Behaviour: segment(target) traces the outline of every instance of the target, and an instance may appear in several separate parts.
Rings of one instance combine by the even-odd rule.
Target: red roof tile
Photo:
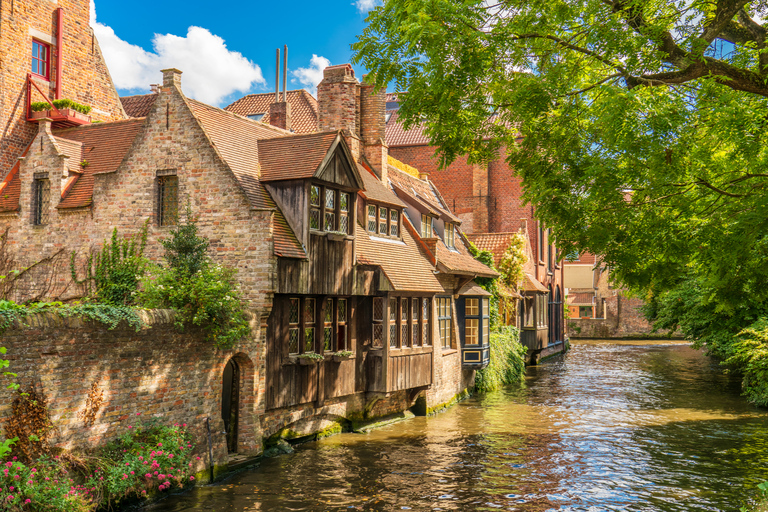
[[[300,134],[318,132],[318,107],[317,100],[304,89],[287,91],[287,101],[291,106],[291,127],[294,132]],[[243,116],[258,114],[265,114],[260,121],[269,124],[269,109],[271,104],[275,102],[275,93],[263,93],[249,95],[242,98],[229,105],[225,109]]]
[[[512,232],[507,232],[505,233],[479,233],[465,234],[466,238],[474,244],[478,250],[492,252],[494,256],[494,261],[497,266],[499,264],[510,242],[510,238],[518,233]]]
[[[358,167],[359,173],[362,177],[365,190],[361,192],[364,198],[373,202],[379,203],[391,206],[404,207],[406,206],[389,188],[385,186],[373,172],[363,165],[358,163]]]
[[[153,93],[148,94],[122,97],[120,99],[124,110],[129,117],[146,117],[154,104],[154,103],[159,94]]]
[[[498,273],[472,257],[467,249],[461,242],[459,237],[456,238],[456,251],[452,251],[446,247],[442,240],[438,241],[436,248],[436,257],[439,265],[450,273],[463,274],[473,274],[482,277],[499,277]]]
[[[117,170],[144,124],[145,118],[132,119],[103,123],[97,123],[69,129],[52,131],[61,152],[69,155],[69,167],[76,172],[81,171],[82,175],[67,188],[58,208],[76,208],[90,206],[92,201],[94,181],[94,175],[112,172]],[[80,154],[76,154],[79,146]],[[80,166],[84,162],[88,163],[84,166]]]
[[[473,280],[466,284],[459,290],[458,295],[467,296],[467,295],[484,296],[491,296],[492,294],[483,289]]]
[[[593,305],[595,297],[595,292],[580,292],[578,293],[569,293],[567,300],[568,305]]]
[[[529,273],[525,273],[524,276],[522,289],[529,292],[536,292],[547,293],[548,289],[538,281]]]
[[[399,112],[396,110],[387,110],[388,119],[385,129],[385,136],[387,145],[391,147],[421,145],[430,145],[430,141],[424,132],[426,125],[425,123],[420,123],[412,126],[406,131],[399,120]]]
[[[313,177],[328,153],[336,138],[340,136],[338,131],[287,136],[265,140],[260,140],[258,144],[261,168],[261,178],[264,182],[285,180],[304,179]]]

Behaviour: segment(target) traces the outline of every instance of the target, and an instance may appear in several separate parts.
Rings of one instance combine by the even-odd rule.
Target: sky
[[[224,106],[249,93],[275,92],[275,50],[288,44],[288,90],[304,88],[314,94],[325,66],[350,62],[352,53],[350,46],[363,31],[367,12],[381,4],[380,0],[353,0],[231,1],[215,2],[196,0],[131,1],[129,15],[124,2],[91,0],[91,23],[120,96],[148,93],[150,84],[162,82],[161,69],[174,67],[182,71],[182,89],[186,95],[212,105]],[[356,65],[355,72],[359,79],[365,71]]]

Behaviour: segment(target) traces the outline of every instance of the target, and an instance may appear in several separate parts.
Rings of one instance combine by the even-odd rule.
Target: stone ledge
[[[21,332],[33,329],[54,329],[58,328],[73,329],[82,329],[87,327],[98,326],[108,330],[108,326],[97,321],[77,315],[66,316],[57,310],[40,312],[29,315],[22,320],[15,320],[9,328],[4,332],[6,336],[15,331]],[[137,314],[143,325],[141,330],[147,330],[157,327],[173,325],[175,314],[173,310],[165,309],[156,309],[154,310],[136,310]],[[134,331],[122,321],[114,330],[116,331],[128,329]]]

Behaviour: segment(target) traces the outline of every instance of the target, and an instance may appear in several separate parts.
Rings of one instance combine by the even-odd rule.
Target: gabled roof
[[[526,272],[523,278],[523,284],[522,289],[527,292],[533,292],[548,293],[548,289],[537,280],[530,273]]]
[[[372,238],[365,230],[358,230],[356,235],[357,263],[364,265],[379,266],[395,291],[414,291],[439,293],[444,291],[434,274],[434,268],[429,262],[428,257],[420,248],[408,229],[402,229],[402,242],[397,240],[388,240]],[[408,222],[406,218],[402,218],[404,223]]]
[[[287,91],[287,103],[291,105],[291,127],[294,132],[300,134],[318,132],[318,104],[316,99],[304,89]],[[270,105],[275,102],[275,93],[263,93],[247,95],[224,108],[227,110],[245,116],[256,114],[264,114],[261,122],[269,124],[269,113]]]
[[[339,145],[346,149],[346,145],[339,131],[317,133],[301,135],[294,135],[258,141],[262,173],[261,178],[263,182],[317,178],[339,183],[347,181],[349,186],[360,190],[363,184],[350,153],[344,148],[343,152],[347,155],[346,162],[342,169],[328,169],[325,164],[332,164],[333,153]],[[344,169],[349,172],[350,176],[344,174]],[[323,174],[326,170],[331,174]]]
[[[76,208],[90,206],[92,202],[94,181],[94,175],[115,172],[122,162],[144,124],[145,118],[134,118],[132,119],[87,125],[75,128],[53,131],[54,138],[61,152],[70,156],[68,165],[75,173],[80,172],[64,190],[58,208]],[[81,167],[80,163],[88,163]]]
[[[405,172],[393,165],[388,165],[388,176],[392,184],[398,192],[407,196],[400,198],[412,202],[413,206],[425,213],[439,217],[446,221],[460,224],[461,220],[452,213],[444,203],[433,183],[428,180],[423,180],[407,172]]]
[[[187,99],[193,113],[198,120],[221,157],[230,168],[246,194],[252,208],[275,210],[274,235],[274,251],[277,256],[306,258],[306,252],[289,226],[283,214],[277,207],[274,201],[260,181],[260,168],[258,144],[264,139],[282,136],[290,133],[202,103],[191,99]]]
[[[567,303],[570,305],[593,305],[595,297],[595,292],[578,292],[576,293],[570,292],[567,298]]]
[[[146,117],[153,105],[158,95],[157,93],[152,93],[148,94],[120,97],[121,102],[124,110],[129,117]]]
[[[479,286],[473,279],[467,283],[459,290],[458,295],[463,296],[491,296],[492,294]]]
[[[440,239],[436,245],[436,255],[438,266],[441,270],[449,273],[467,275],[475,275],[481,277],[498,277],[499,273],[493,270],[471,256],[468,251],[461,241],[460,237],[456,237],[456,252],[451,251]]]
[[[373,202],[379,203],[390,206],[394,206],[402,208],[406,206],[391,190],[387,188],[373,172],[363,165],[358,163],[358,169],[364,185],[364,190],[360,192],[364,198]]]

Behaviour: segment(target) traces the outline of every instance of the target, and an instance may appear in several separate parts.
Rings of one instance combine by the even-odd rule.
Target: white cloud
[[[253,86],[266,84],[259,66],[245,58],[241,53],[229,50],[223,39],[204,28],[193,26],[189,27],[186,36],[178,36],[171,34],[155,34],[153,41],[153,51],[149,52],[138,46],[131,44],[117,36],[112,28],[96,21],[95,2],[91,0],[91,22],[116,88],[148,92],[150,83],[162,83],[161,69],[176,68],[183,72],[182,84],[185,94],[204,102],[217,105],[226,97],[235,92],[249,92]]]
[[[365,13],[369,11],[382,4],[381,0],[355,0],[354,4],[360,13]]]
[[[316,95],[317,91],[317,85],[323,80],[323,70],[332,64],[327,58],[313,54],[308,68],[299,68],[291,73],[295,78],[291,79],[292,83],[296,83],[297,81],[303,85],[311,94]]]

